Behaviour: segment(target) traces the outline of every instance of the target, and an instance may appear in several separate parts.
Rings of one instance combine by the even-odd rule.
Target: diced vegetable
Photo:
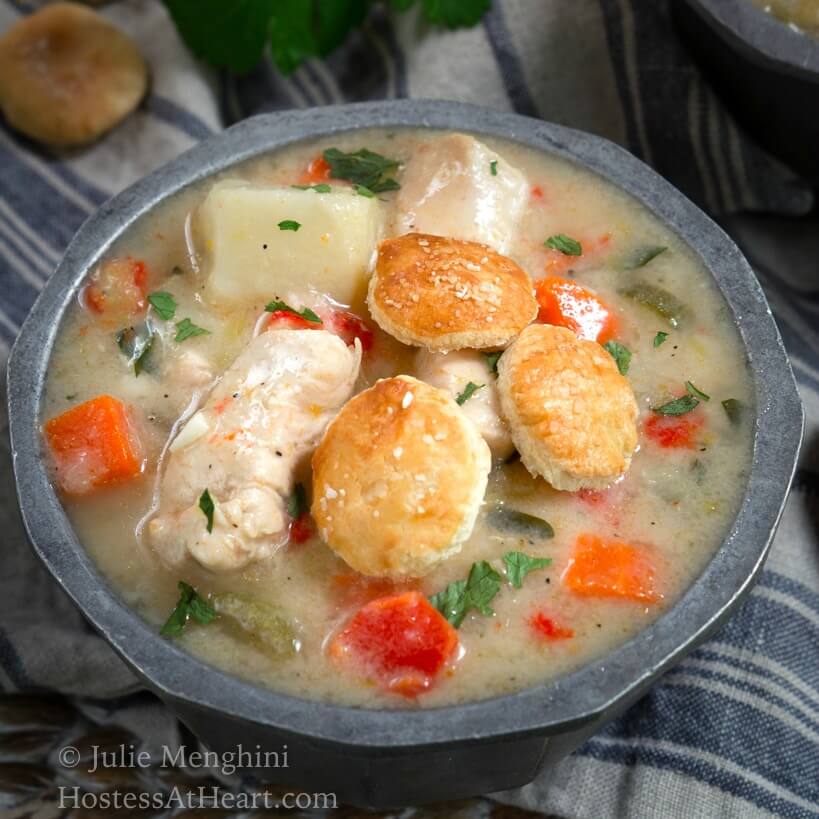
[[[349,304],[362,296],[366,287],[367,271],[377,238],[380,206],[377,199],[357,195],[344,185],[330,195],[318,195],[312,190],[254,185],[225,179],[213,185],[200,209],[203,245],[206,249],[206,295],[211,302],[231,304],[252,302],[304,287],[306,280],[318,292],[325,293],[339,302]]]
[[[133,478],[141,473],[143,460],[141,446],[125,405],[114,397],[103,395],[81,404],[46,422],[44,429],[55,463],[57,480],[61,488],[69,494],[84,494],[96,487]]]
[[[501,532],[507,533],[533,541],[548,539],[554,537],[554,529],[547,521],[527,513],[503,507],[499,507],[489,512],[486,519],[489,524]]]
[[[482,353],[486,361],[487,367],[491,373],[497,373],[498,369],[498,363],[504,351],[497,351],[495,352]]]
[[[396,180],[389,175],[395,172],[400,165],[399,161],[386,158],[365,148],[352,152],[346,153],[334,148],[329,148],[323,152],[324,161],[330,166],[330,177],[338,179],[342,179],[364,187],[374,193],[396,190],[400,187]]]
[[[178,586],[180,593],[178,602],[160,631],[161,635],[165,637],[177,637],[182,634],[189,620],[192,619],[203,625],[212,622],[217,613],[207,600],[198,594],[194,588],[183,581],[179,581]]]
[[[655,569],[650,554],[643,548],[612,539],[606,540],[593,534],[582,534],[577,539],[571,558],[562,578],[564,584],[575,593],[584,596],[610,597],[626,599],[644,603],[655,603],[663,597],[658,591]]]
[[[690,412],[696,408],[699,404],[699,399],[689,393],[680,397],[671,400],[657,407],[652,407],[652,411],[658,415],[671,416],[679,416]]]
[[[220,617],[226,619],[240,629],[242,633],[260,648],[279,657],[285,657],[295,655],[300,647],[292,621],[278,609],[262,602],[232,593],[217,593],[212,596],[211,603]]]
[[[84,291],[84,303],[94,312],[114,319],[123,320],[144,310],[146,306],[147,269],[143,262],[130,257],[108,260],[101,265]]]
[[[625,262],[623,266],[625,270],[630,270],[643,267],[668,249],[666,246],[658,246],[654,245],[642,247],[636,250],[630,258]]]
[[[489,605],[500,590],[501,577],[487,561],[478,561],[472,565],[468,578],[450,584],[442,591],[430,597],[431,604],[456,628],[460,627],[467,613],[473,609],[486,616],[494,616],[494,611]]]
[[[330,173],[331,169],[329,163],[325,160],[323,156],[316,156],[308,165],[299,180],[300,184],[308,186],[326,184],[326,180],[330,180]]]
[[[323,312],[322,316],[326,329],[338,336],[349,346],[353,345],[356,338],[360,340],[362,351],[367,352],[373,348],[375,337],[373,331],[366,321],[354,313],[339,309],[334,309]]]
[[[729,420],[732,424],[737,425],[741,422],[745,409],[744,405],[736,399],[730,398],[722,401],[722,406]]]
[[[538,318],[542,322],[567,328],[578,334],[581,338],[602,343],[609,341],[616,331],[616,322],[610,310],[594,292],[571,280],[555,276],[551,276],[535,283],[536,297],[540,308]]]
[[[632,355],[631,351],[623,345],[615,341],[608,341],[603,346],[613,357],[621,374],[625,376],[628,372]]]
[[[322,329],[322,322],[316,323],[308,319],[305,319],[295,312],[290,310],[275,310],[271,311],[266,325],[266,329],[273,330],[286,329],[301,330]]]
[[[340,661],[359,667],[363,673],[376,679],[381,686],[390,691],[408,697],[414,697],[429,689],[446,664],[453,656],[458,644],[457,632],[420,592],[410,591],[402,594],[380,598],[371,602],[358,611],[331,643],[329,653]]]
[[[156,335],[147,321],[137,326],[125,328],[119,331],[115,336],[119,349],[133,367],[135,377],[139,376],[141,372],[152,369],[151,362]]]
[[[309,512],[304,512],[292,521],[290,525],[289,534],[290,542],[299,545],[306,543],[315,533],[315,525]]]
[[[573,637],[574,633],[573,629],[557,625],[552,618],[548,617],[544,612],[538,611],[528,619],[528,623],[537,636],[542,639],[551,640],[555,640],[568,639]]]
[[[530,556],[520,551],[510,551],[503,555],[503,560],[506,567],[507,578],[509,583],[516,588],[522,588],[523,581],[530,572],[545,568],[551,565],[552,561],[550,558],[543,558]]]
[[[638,282],[620,290],[621,295],[649,309],[666,320],[674,327],[678,326],[686,311],[685,305],[675,296],[661,287],[645,282]]]
[[[674,449],[678,448],[693,449],[697,443],[697,439],[705,418],[701,414],[681,416],[668,416],[653,414],[646,419],[644,426],[644,431],[647,438],[664,448]]]

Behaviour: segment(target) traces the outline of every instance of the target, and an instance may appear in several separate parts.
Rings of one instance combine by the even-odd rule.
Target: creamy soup
[[[814,36],[819,36],[819,0],[751,0],[752,3],[780,20]]]
[[[724,302],[695,254],[632,197],[570,162],[508,142],[424,130],[362,131],[300,144],[250,161],[178,194],[131,228],[95,271],[62,324],[50,366],[43,415],[44,443],[65,508],[84,546],[125,601],[159,631],[199,658],[252,682],[302,697],[362,707],[424,707],[478,700],[546,682],[605,655],[669,609],[714,555],[733,520],[747,480],[752,438],[751,386],[741,344]],[[431,289],[411,284],[417,270],[430,271]],[[403,411],[417,426],[388,427]],[[375,269],[388,295],[369,287]],[[411,481],[432,484],[409,498]],[[507,310],[513,284],[521,305]],[[474,288],[461,280],[491,274]]]

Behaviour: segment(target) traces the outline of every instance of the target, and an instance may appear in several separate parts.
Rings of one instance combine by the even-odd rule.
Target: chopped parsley
[[[624,265],[624,269],[630,270],[643,267],[655,258],[667,250],[667,246],[647,246],[638,250],[631,260]]]
[[[183,632],[190,618],[201,624],[208,624],[217,616],[215,610],[206,599],[199,595],[193,587],[182,581],[178,581],[178,587],[181,595],[175,607],[161,629],[160,634],[165,637],[179,637]]]
[[[498,363],[504,351],[493,352],[483,353],[488,368],[491,373],[498,373]]]
[[[653,347],[656,348],[660,347],[667,339],[669,335],[669,333],[662,331],[658,331],[655,336],[653,342]]]
[[[400,185],[391,175],[399,168],[400,164],[398,160],[390,159],[364,148],[354,152],[347,153],[335,148],[329,148],[323,152],[323,157],[330,167],[331,178],[342,179],[363,187],[374,194],[399,189]]]
[[[490,172],[492,176],[497,176],[498,172],[497,165],[498,164],[497,160],[491,160],[489,164],[490,168]]]
[[[518,589],[522,587],[522,582],[529,573],[536,570],[548,567],[553,561],[549,558],[543,558],[533,557],[519,551],[510,551],[503,555],[503,560],[506,567],[507,579],[512,586]]]
[[[312,190],[318,193],[330,193],[332,190],[332,186],[326,183],[317,183],[319,184],[307,185],[301,185],[295,184],[290,187],[301,190]]]
[[[697,398],[690,394],[688,394],[670,401],[658,407],[653,407],[652,411],[660,415],[673,416],[677,416],[685,414],[696,408],[700,402]]]
[[[288,513],[294,520],[298,518],[307,511],[307,505],[306,492],[303,484],[297,483],[287,500],[287,507]]]
[[[558,234],[550,237],[544,242],[545,246],[549,248],[570,256],[578,256],[582,255],[582,247],[580,242],[563,234]]]
[[[175,341],[180,343],[192,337],[208,334],[210,334],[210,331],[195,324],[189,318],[185,318],[176,323],[176,330]]]
[[[480,561],[473,564],[466,580],[461,580],[450,584],[442,591],[429,598],[432,605],[456,628],[460,627],[467,613],[473,609],[486,616],[494,616],[494,611],[489,605],[501,588],[501,575],[486,561]]]
[[[455,398],[457,405],[462,405],[474,395],[479,390],[485,386],[484,384],[476,384],[470,381],[467,384],[462,392]]]
[[[169,320],[173,318],[176,312],[177,304],[172,294],[164,291],[156,291],[148,295],[148,301],[162,320]]]
[[[689,394],[695,397],[704,401],[709,401],[711,397],[699,389],[690,381],[685,381],[685,387]]]
[[[372,190],[362,185],[355,185],[354,187],[355,193],[366,198],[374,198],[375,194]]]
[[[300,229],[301,225],[298,221],[292,220],[283,220],[278,223],[279,229],[283,231],[291,231],[296,232]]]
[[[322,320],[316,313],[309,308],[305,307],[300,311],[279,300],[274,300],[266,304],[265,311],[270,313],[283,311],[291,313],[309,322],[314,323],[321,324]]]
[[[628,372],[632,355],[631,351],[623,345],[615,341],[608,341],[603,346],[610,354],[614,359],[617,365],[620,374],[625,376]]]
[[[200,497],[198,505],[200,509],[205,515],[207,522],[206,526],[208,533],[212,533],[215,506],[208,489],[206,488]]]

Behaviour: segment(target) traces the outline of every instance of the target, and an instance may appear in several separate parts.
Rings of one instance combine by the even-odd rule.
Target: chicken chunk
[[[399,233],[425,233],[484,243],[501,253],[508,253],[527,202],[527,184],[523,174],[482,143],[468,135],[452,134],[432,141],[421,147],[408,162],[403,174],[397,200]]]
[[[170,446],[167,465],[159,487],[158,512],[148,525],[150,541],[167,564],[178,565],[189,555],[206,568],[219,572],[239,569],[253,561],[268,558],[287,540],[289,521],[286,505],[294,486],[294,473],[315,447],[329,422],[351,395],[359,371],[361,351],[358,341],[352,349],[336,336],[323,330],[274,330],[260,334],[243,351],[215,387],[205,405],[186,423]],[[206,489],[213,503],[212,531],[208,532],[208,517],[199,504]]]
[[[496,385],[496,376],[489,371],[485,357],[476,351],[463,351],[442,353],[420,350],[415,359],[415,374],[418,379],[448,392],[455,398],[464,392],[468,384],[483,385],[462,404],[462,411],[473,423],[488,445],[493,456],[498,459],[505,459],[515,450],[509,430],[500,413],[500,405]]]

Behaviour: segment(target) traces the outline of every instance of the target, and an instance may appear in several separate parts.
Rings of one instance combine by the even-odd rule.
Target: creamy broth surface
[[[473,531],[461,550],[419,579],[396,583],[360,576],[323,543],[314,526],[306,543],[285,543],[270,557],[226,573],[211,572],[190,558],[171,568],[161,561],[146,534],[164,449],[184,418],[205,401],[213,384],[251,340],[267,301],[278,297],[298,307],[325,303],[306,280],[302,291],[271,288],[268,298],[233,304],[209,302],[205,287],[210,255],[197,211],[216,179],[209,179],[150,212],[121,239],[108,258],[133,258],[145,264],[145,292],[170,292],[177,305],[173,322],[154,319],[156,335],[150,361],[138,376],[116,341],[122,322],[91,310],[85,297],[72,307],[62,325],[48,376],[43,422],[103,393],[127,403],[144,451],[145,468],[139,477],[62,500],[81,541],[123,600],[159,630],[179,599],[178,581],[186,581],[204,597],[232,593],[273,606],[294,628],[299,650],[285,657],[270,651],[221,616],[204,626],[190,621],[177,643],[213,665],[271,689],[317,700],[371,707],[426,707],[477,700],[541,684],[597,659],[639,632],[672,606],[714,555],[732,522],[747,481],[752,441],[751,385],[739,338],[722,299],[695,254],[639,203],[607,182],[569,162],[515,144],[481,138],[481,142],[524,176],[528,191],[525,209],[507,254],[536,281],[555,273],[590,287],[609,307],[617,324],[615,339],[632,353],[627,375],[638,405],[638,448],[624,477],[605,491],[560,492],[530,474],[516,457],[493,461],[485,497]],[[378,596],[410,588],[429,596],[468,576],[472,564],[487,560],[503,578],[490,615],[471,610],[457,630],[459,649],[428,690],[416,697],[397,695],[327,652],[328,643],[362,606]],[[574,593],[562,580],[579,536],[585,534],[630,544],[652,556],[660,598],[653,602]],[[310,163],[328,147],[354,152],[362,147],[404,162],[441,135],[430,130],[361,131],[293,146],[230,169],[219,177],[278,187],[298,184]],[[345,307],[365,320],[375,336],[371,350],[364,352],[355,393],[386,377],[414,373],[417,350],[392,339],[371,320],[362,289]],[[655,408],[686,393],[686,381],[711,398],[672,420],[694,426],[689,443],[672,447],[646,433]],[[673,293],[686,307],[678,326],[621,292],[640,281]],[[498,507],[528,513],[552,524],[554,538],[498,529],[492,518]],[[550,566],[530,572],[516,589],[506,579],[502,555],[513,550],[552,560]],[[395,191],[378,194],[382,238],[398,235]],[[582,255],[570,257],[545,247],[547,237],[572,236],[584,246]],[[175,343],[174,323],[184,317],[210,332]],[[301,459],[296,477],[311,493],[310,459]],[[642,266],[634,267],[648,248],[667,248]],[[745,409],[732,415],[722,405],[728,399]],[[403,168],[394,174],[403,186]]]

